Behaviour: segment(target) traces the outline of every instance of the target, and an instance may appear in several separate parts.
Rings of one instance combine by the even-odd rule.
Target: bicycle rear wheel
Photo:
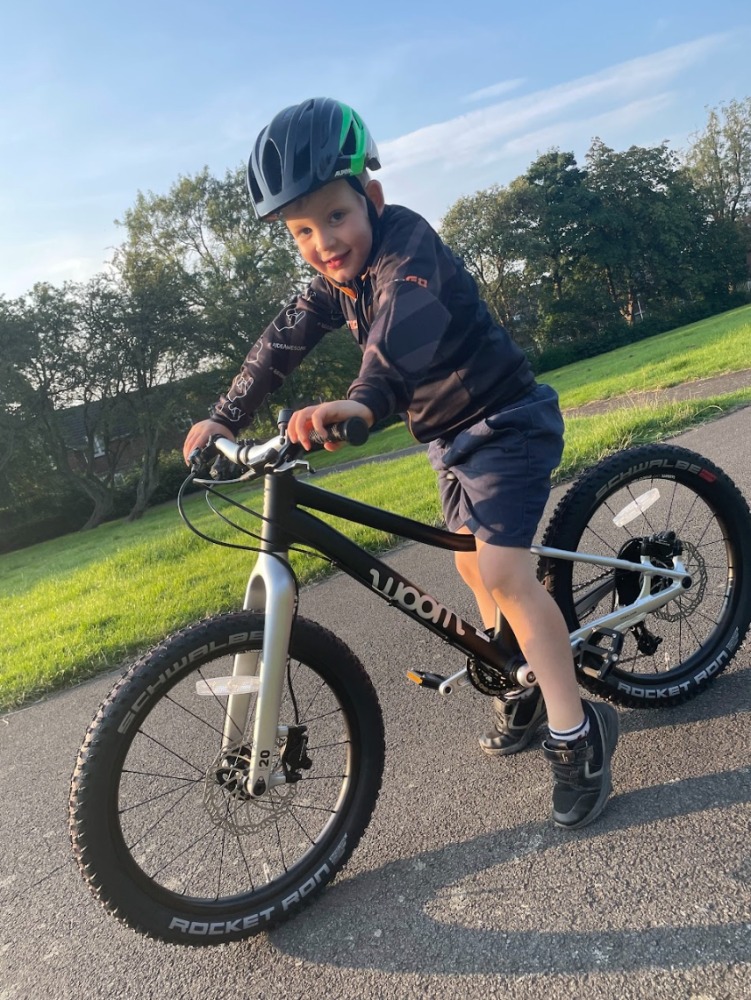
[[[261,650],[264,617],[243,612],[217,616],[178,632],[138,660],[105,701],[86,735],[71,782],[70,827],[74,855],[91,889],[110,913],[139,932],[168,941],[191,944],[212,944],[250,936],[288,918],[325,886],[345,864],[367,826],[378,796],[384,761],[383,723],[375,692],[360,662],[340,640],[319,625],[297,618],[293,631],[279,724],[293,726],[293,735],[279,739],[272,771],[297,770],[297,780],[275,786],[260,799],[249,798],[242,780],[249,764],[255,695],[243,737],[228,750],[221,747],[226,701],[212,692],[211,680],[232,674],[232,653]]]
[[[744,497],[724,472],[700,455],[675,446],[659,444],[634,448],[614,455],[594,467],[573,485],[556,509],[542,541],[547,546],[638,561],[638,539],[669,531],[675,532],[682,547],[682,559],[693,581],[692,587],[624,634],[624,644],[617,661],[603,672],[594,657],[580,665],[579,678],[583,686],[604,698],[630,706],[678,704],[698,694],[728,665],[746,635],[751,615],[751,516]],[[581,563],[543,559],[539,573],[561,609],[571,631],[635,599],[642,581],[639,573],[618,572]]]

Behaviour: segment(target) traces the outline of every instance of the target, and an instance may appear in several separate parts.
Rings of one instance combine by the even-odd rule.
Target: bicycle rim
[[[748,614],[742,609],[747,577],[743,570],[744,546],[748,548],[748,511],[736,488],[720,470],[693,454],[670,446],[651,446],[617,455],[584,478],[578,497],[576,485],[555,514],[545,544],[600,555],[638,559],[638,544],[631,540],[674,531],[681,548],[680,556],[667,558],[664,564],[674,569],[675,558],[682,559],[693,586],[623,634],[623,648],[603,673],[603,662],[583,657],[581,680],[588,688],[628,704],[681,702],[696,693],[729,663],[748,626]],[[621,573],[582,563],[566,564],[559,562],[548,567],[549,584],[572,630],[637,599],[642,580],[640,573]],[[652,590],[665,585],[658,577]]]

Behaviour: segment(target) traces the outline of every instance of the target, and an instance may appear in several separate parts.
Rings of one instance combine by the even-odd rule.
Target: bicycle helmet
[[[364,122],[350,106],[329,98],[314,98],[282,110],[258,136],[249,160],[247,178],[251,201],[259,219],[273,218],[287,204],[322,187],[337,178],[347,178],[359,193],[365,194],[357,178],[365,169],[380,169],[378,150]]]

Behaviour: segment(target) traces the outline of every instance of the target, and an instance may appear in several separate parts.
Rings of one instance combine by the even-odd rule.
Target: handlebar
[[[263,443],[251,443],[235,442],[215,434],[203,449],[197,448],[189,456],[190,468],[195,474],[205,470],[218,453],[245,470],[259,473],[265,470],[270,470],[298,457],[305,450],[301,444],[291,442],[283,433]],[[314,431],[310,434],[311,451],[321,450],[327,442],[346,443],[361,447],[369,438],[369,427],[360,417],[352,417],[345,421],[329,425],[325,438]]]

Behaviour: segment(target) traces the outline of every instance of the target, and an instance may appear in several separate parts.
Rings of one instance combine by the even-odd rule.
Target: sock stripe
[[[583,720],[579,725],[568,730],[560,731],[550,728],[549,731],[551,739],[556,741],[568,743],[574,742],[587,736],[590,729],[590,724],[589,719],[585,713]]]

